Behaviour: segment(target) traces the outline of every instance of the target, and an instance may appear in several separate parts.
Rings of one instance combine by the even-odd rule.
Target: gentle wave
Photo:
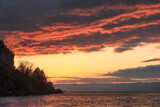
[[[34,96],[16,97],[8,97],[0,98],[0,107],[160,107],[160,93],[98,93],[80,92],[67,92],[64,94],[58,94],[48,95]]]

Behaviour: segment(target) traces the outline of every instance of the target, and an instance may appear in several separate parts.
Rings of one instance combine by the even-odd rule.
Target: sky
[[[138,82],[145,83],[160,82],[160,0],[13,0],[0,0],[0,39],[4,41],[7,46],[15,53],[15,66],[18,66],[19,60],[28,61],[41,68],[44,70],[49,80],[54,82],[56,84],[103,84],[140,83]]]

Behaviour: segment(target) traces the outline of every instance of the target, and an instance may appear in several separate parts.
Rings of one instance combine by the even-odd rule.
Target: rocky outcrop
[[[11,51],[5,46],[3,41],[1,39],[0,42],[0,63],[2,63],[8,66],[13,67],[14,65],[14,54],[11,52],[13,51]]]
[[[12,70],[14,69],[14,54],[4,45],[3,41],[0,40],[0,96],[7,96],[12,94],[13,92],[14,84],[14,80],[13,80],[14,78]]]
[[[11,72],[11,70],[7,67],[1,64],[0,67],[0,96],[8,96],[13,94],[14,88],[14,79],[13,72]]]
[[[63,93],[62,90],[58,89],[56,90],[53,86],[52,82],[48,82],[43,71],[37,67],[35,70],[31,67],[26,65],[28,64],[26,63],[21,63],[17,68],[17,70],[14,66],[14,54],[7,48],[3,42],[3,41],[0,40],[0,96],[22,96],[29,95],[52,94],[56,94]]]

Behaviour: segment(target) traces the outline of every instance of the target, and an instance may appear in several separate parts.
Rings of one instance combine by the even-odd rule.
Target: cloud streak
[[[103,74],[103,76],[114,76],[128,78],[139,78],[143,79],[150,78],[160,78],[160,65],[152,65],[150,66],[142,67],[132,68],[126,69],[122,69],[112,73]]]
[[[153,58],[155,59],[151,59],[142,61],[144,63],[157,61],[160,61],[160,58]]]
[[[112,83],[116,84],[129,83],[127,84],[134,83],[145,83],[160,82],[160,65],[151,65],[149,66],[143,67],[131,68],[125,69],[121,69],[111,73],[102,74],[97,76],[97,77],[88,78],[74,77],[50,77],[50,79],[55,78],[53,79],[58,78],[58,80],[54,81],[57,84],[114,84]]]
[[[141,44],[155,43],[160,44],[160,4],[159,0],[145,1],[147,0],[130,0],[132,1],[124,0],[115,0],[114,2],[111,0],[94,0],[94,2],[89,0],[44,0],[35,0],[29,1],[21,0],[16,0],[13,2],[9,0],[0,1],[1,12],[0,19],[0,39],[4,40],[8,47],[14,51],[16,55],[21,56],[26,55],[49,54],[63,54],[72,53],[73,51],[92,52],[101,51],[105,48],[109,47],[113,47],[115,52],[119,53],[135,49],[133,48],[140,46],[144,46]]]

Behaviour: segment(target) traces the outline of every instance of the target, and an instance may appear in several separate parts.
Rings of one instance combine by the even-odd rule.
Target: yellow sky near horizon
[[[107,48],[103,51],[99,52],[86,53],[78,52],[74,52],[71,54],[67,54],[47,55],[28,56],[24,57],[16,57],[15,60],[15,64],[17,67],[19,60],[28,61],[39,67],[43,69],[48,77],[89,77],[93,78],[97,76],[99,74],[103,74],[109,72],[113,72],[119,69],[133,68],[137,67],[141,67],[149,65],[155,65],[160,63],[158,61],[146,63],[142,63],[141,61],[155,58],[159,58],[160,49],[156,49],[157,44],[147,44],[147,45],[135,48],[134,50],[128,51],[121,53],[115,53],[113,52],[113,48]],[[54,78],[53,81],[55,80]]]
[[[3,17],[0,16],[1,21],[0,30],[0,40],[4,41],[4,43],[15,55],[15,66],[18,66],[18,61],[27,61],[43,69],[47,77],[54,77],[49,79],[51,79],[57,83],[96,83],[113,83],[154,82],[160,82],[160,39],[160,1],[155,0],[134,0],[134,2],[127,0],[116,0],[114,3],[113,0],[94,0],[94,2],[90,0],[80,0],[82,1],[74,0],[26,0],[22,0],[15,2],[7,0],[6,1],[0,0],[2,9],[0,11]],[[110,78],[106,76],[106,75],[113,76]],[[150,65],[158,65],[156,66],[148,66]],[[126,69],[128,68],[134,68],[132,69]],[[110,72],[116,72],[114,73],[108,73]],[[72,79],[78,79],[76,80],[70,80]]]

